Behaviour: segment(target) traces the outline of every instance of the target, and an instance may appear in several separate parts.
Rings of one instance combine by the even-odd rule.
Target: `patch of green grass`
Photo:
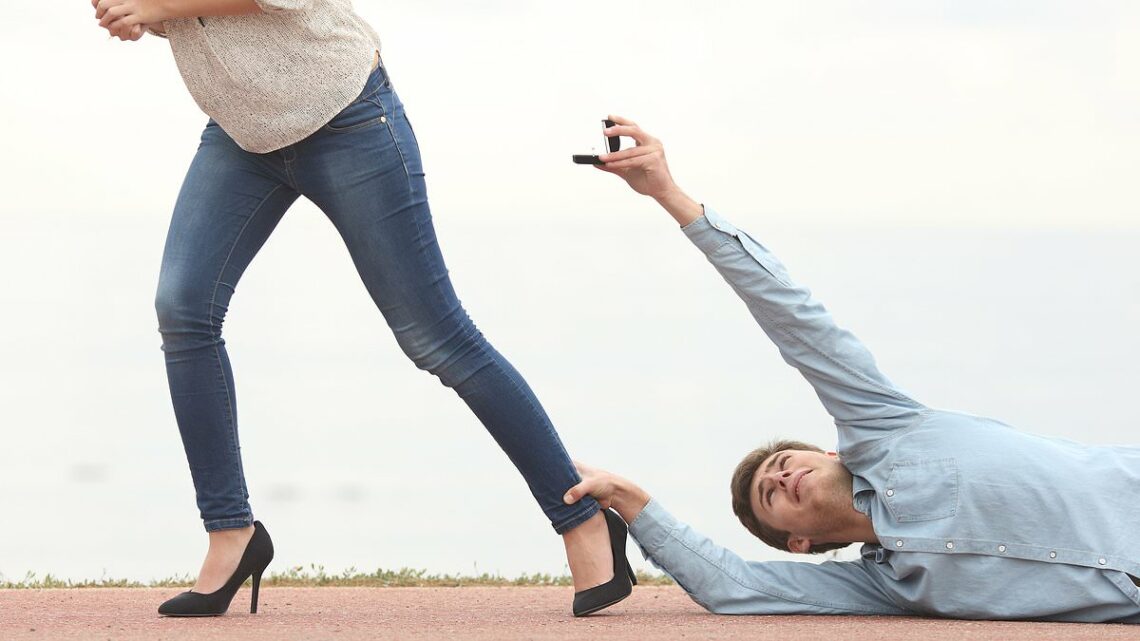
[[[323,566],[311,565],[307,568],[298,566],[263,577],[263,585],[289,587],[416,587],[511,586],[537,587],[544,586],[572,586],[570,575],[524,574],[514,579],[494,574],[466,575],[434,574],[422,569],[379,570],[369,573],[350,568],[334,575],[327,573]],[[21,581],[8,581],[0,574],[0,589],[93,588],[188,587],[194,584],[194,578],[186,574],[145,582],[106,578],[77,581],[56,578],[50,574],[41,577],[29,572]],[[673,581],[664,575],[637,571],[639,585],[673,585]]]
[[[29,572],[21,581],[9,581],[0,576],[0,589],[43,589],[66,588],[106,588],[169,587],[188,586],[193,584],[193,580],[189,577],[175,577],[144,583],[123,579],[103,578],[96,580],[89,579],[80,581],[58,578],[49,573],[40,578],[35,573]]]

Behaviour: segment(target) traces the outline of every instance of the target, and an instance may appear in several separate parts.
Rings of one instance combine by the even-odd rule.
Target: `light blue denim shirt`
[[[629,527],[647,558],[670,575],[698,603],[713,612],[733,614],[912,614],[977,619],[1040,619],[1060,621],[1140,623],[1140,590],[1128,576],[1140,577],[1140,447],[1097,447],[1024,433],[992,419],[929,408],[898,389],[880,373],[870,353],[851,333],[839,328],[809,290],[792,282],[784,266],[764,247],[706,207],[705,216],[682,228],[741,298],[786,361],[803,374],[837,424],[840,459],[853,475],[853,506],[870,517],[879,543],[863,545],[860,560],[844,562],[748,562],[675,519],[653,499]]]

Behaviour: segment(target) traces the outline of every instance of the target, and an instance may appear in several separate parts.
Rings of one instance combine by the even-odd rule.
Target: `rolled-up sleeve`
[[[909,613],[891,601],[873,579],[863,562],[827,562],[820,564],[801,562],[747,562],[674,518],[654,498],[630,524],[629,531],[648,560],[671,577],[697,603],[711,612],[725,614],[857,614],[900,615]]]
[[[852,333],[837,326],[824,306],[812,297],[810,290],[793,282],[784,266],[769,250],[707,207],[704,216],[683,227],[683,232],[702,252],[742,300],[787,363],[798,369],[815,390],[822,403],[839,427],[841,445],[880,435],[882,431],[905,427],[923,414],[925,407],[896,388],[879,370],[870,352]]]
[[[296,11],[304,9],[311,4],[312,0],[255,0],[256,3],[263,12],[268,13],[292,11]]]

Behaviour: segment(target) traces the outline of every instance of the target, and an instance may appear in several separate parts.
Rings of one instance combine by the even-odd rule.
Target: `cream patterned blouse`
[[[245,151],[267,153],[299,141],[318,130],[360,94],[371,71],[375,53],[380,47],[379,35],[353,11],[351,0],[255,0],[264,12],[256,14],[175,19],[162,23],[178,68],[187,87],[200,108],[223,128]]]

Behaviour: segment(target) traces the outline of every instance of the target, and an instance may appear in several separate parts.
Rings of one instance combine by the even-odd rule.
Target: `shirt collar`
[[[853,474],[853,507],[861,513],[869,517],[871,516],[871,501],[875,493],[873,488],[869,482],[860,476]]]

